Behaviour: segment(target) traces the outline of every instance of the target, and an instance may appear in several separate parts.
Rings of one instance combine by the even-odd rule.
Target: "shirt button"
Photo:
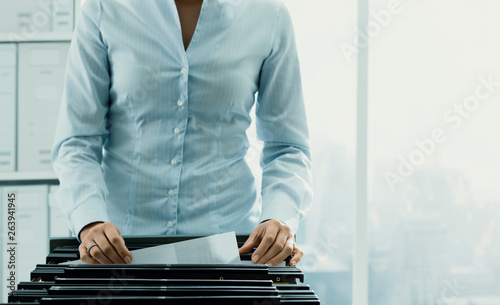
[[[180,133],[180,129],[179,128],[175,128],[174,131],[175,134],[179,134]]]
[[[170,229],[173,225],[172,221],[169,221],[167,224],[167,225]]]
[[[171,196],[175,195],[174,194],[174,192],[171,188],[171,190],[169,190],[168,194]]]
[[[178,161],[176,159],[172,159],[171,163],[172,165],[176,165]]]
[[[184,74],[188,71],[187,70],[186,68],[182,68],[180,72],[182,73],[180,74]]]
[[[177,105],[180,106],[184,105],[183,104],[183,100],[181,99],[180,99],[177,101]]]

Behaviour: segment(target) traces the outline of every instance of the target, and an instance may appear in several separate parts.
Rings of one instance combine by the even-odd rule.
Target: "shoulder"
[[[153,9],[155,9],[154,3],[147,5],[141,1],[125,0],[86,0],[82,6],[82,12],[93,12],[98,11],[104,14],[110,14],[117,11],[121,11],[125,9],[132,10],[138,10],[141,8],[146,8],[150,7]]]
[[[254,7],[257,9],[270,9],[275,11],[280,9],[284,4],[284,0],[238,0],[241,1],[241,2]]]
[[[259,13],[264,15],[277,17],[284,8],[286,11],[286,6],[284,0],[237,0],[241,6],[248,10],[252,10]]]
[[[283,28],[292,27],[292,20],[290,12],[284,0],[235,0],[241,2],[243,7],[245,11],[249,12],[253,11],[258,16],[257,19],[263,20],[267,20],[271,21],[276,25],[281,24]]]
[[[273,29],[279,23],[284,22],[288,24],[291,20],[290,13],[286,5],[285,1],[281,0],[233,0],[238,6],[243,18],[252,18],[255,23],[259,23],[272,25]],[[231,3],[231,0],[227,1]]]
[[[86,0],[83,4],[81,10],[82,14],[92,16],[100,15],[102,7],[101,6],[101,0]]]

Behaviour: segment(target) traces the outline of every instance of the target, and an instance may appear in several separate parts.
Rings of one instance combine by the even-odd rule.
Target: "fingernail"
[[[126,256],[124,259],[127,264],[130,264],[132,260],[131,259],[129,256]]]
[[[296,263],[296,261],[291,261],[291,265],[295,265]]]
[[[252,260],[254,263],[258,261],[259,257],[259,255],[255,255],[252,259]]]
[[[272,263],[268,263],[265,265],[269,266],[273,266],[273,264]]]

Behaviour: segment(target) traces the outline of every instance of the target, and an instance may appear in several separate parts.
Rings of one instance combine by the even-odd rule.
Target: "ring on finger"
[[[91,247],[98,246],[94,243],[93,243],[87,247],[87,253],[92,259],[92,256],[90,252],[90,250],[93,248]]]

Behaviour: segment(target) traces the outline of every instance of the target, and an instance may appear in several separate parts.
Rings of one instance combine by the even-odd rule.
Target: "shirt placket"
[[[179,192],[180,178],[183,159],[183,150],[188,117],[187,105],[188,99],[188,80],[189,68],[187,62],[187,58],[184,58],[184,64],[179,69],[179,76],[178,80],[179,84],[178,88],[180,89],[178,99],[173,101],[177,106],[175,115],[175,126],[172,126],[171,131],[174,135],[174,139],[172,144],[173,150],[172,149],[173,154],[170,161],[171,173],[176,173],[173,175],[169,175],[169,184],[171,188],[167,190],[167,194],[170,198],[168,208],[170,209],[169,213],[171,219],[167,222],[168,234],[176,234],[176,230]]]

